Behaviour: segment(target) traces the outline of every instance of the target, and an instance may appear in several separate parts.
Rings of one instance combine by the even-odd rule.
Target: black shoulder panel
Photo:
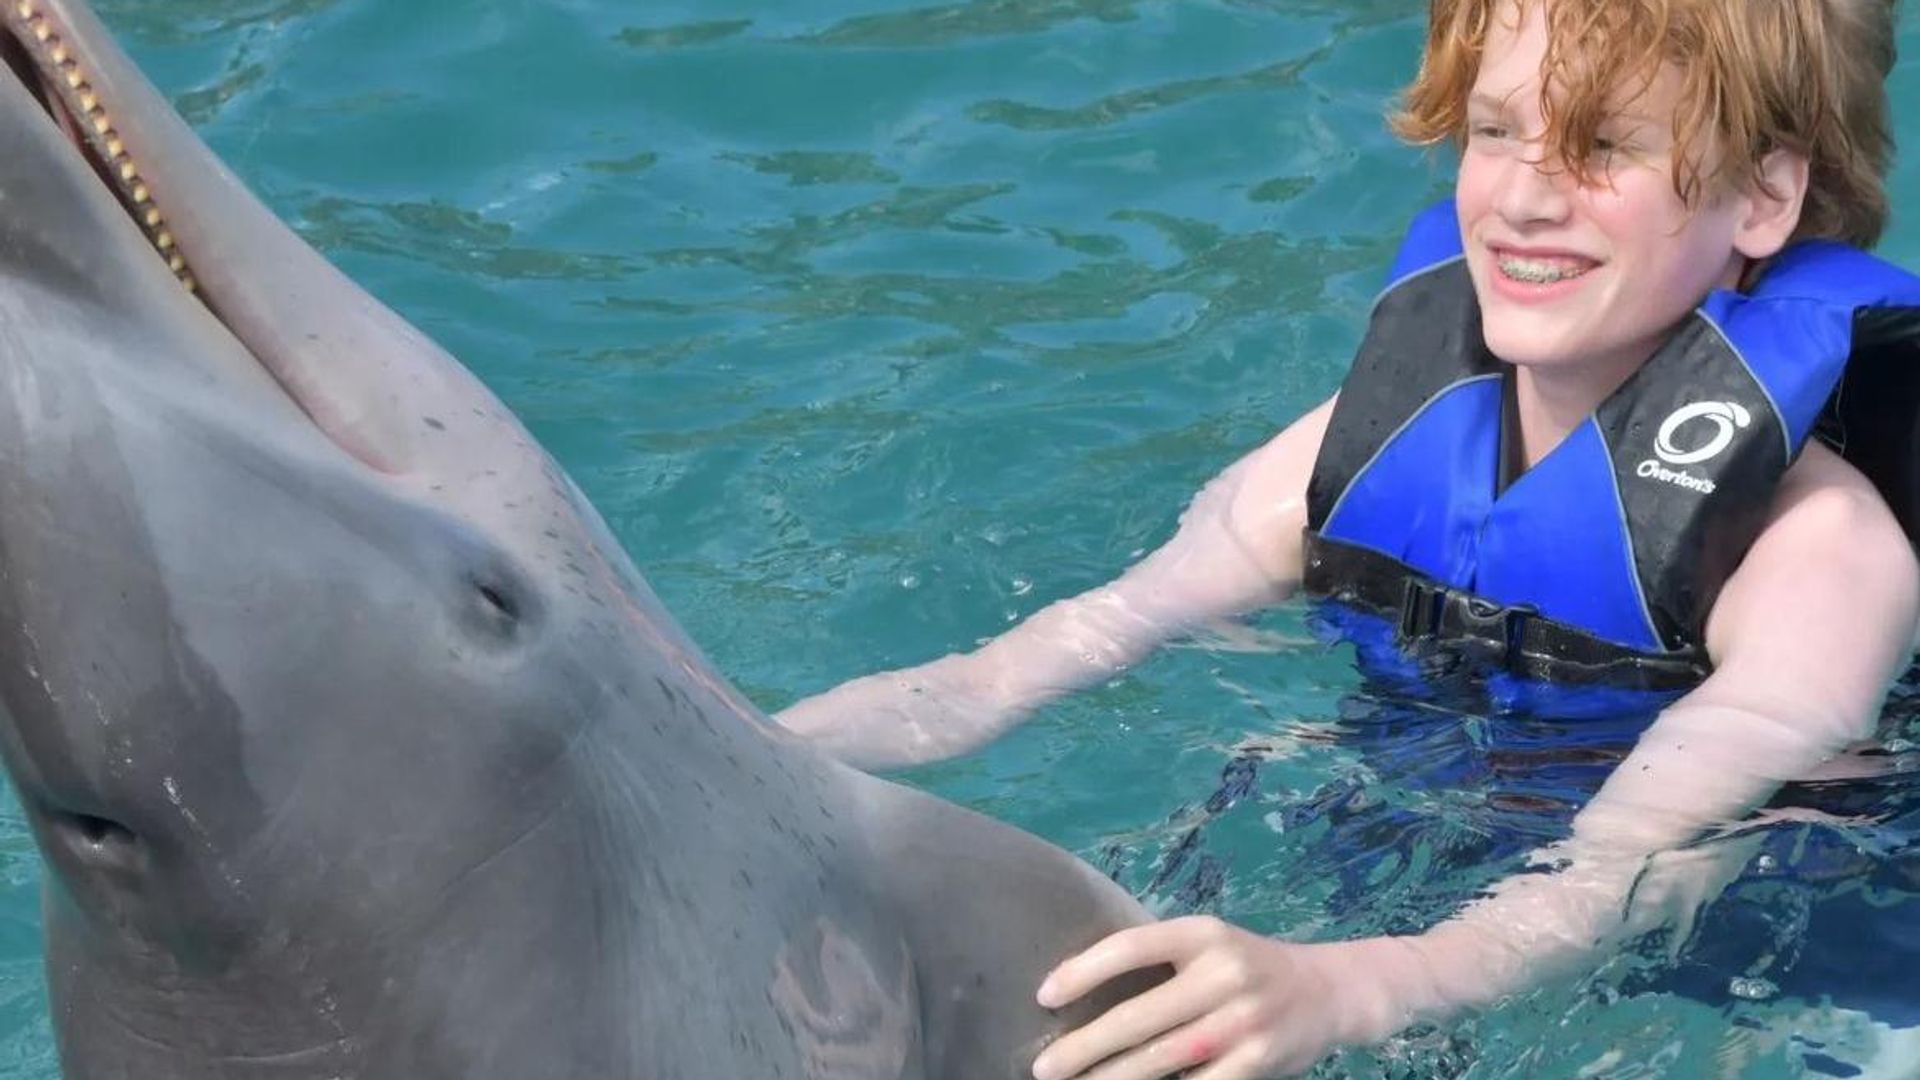
[[[1460,380],[1503,370],[1501,364],[1486,351],[1478,306],[1465,262],[1457,259],[1420,272],[1392,286],[1377,302],[1365,337],[1342,388],[1320,450],[1308,488],[1308,526],[1319,531],[1346,489],[1399,426],[1442,390]]]
[[[1702,641],[1705,622],[1720,591],[1761,530],[1777,482],[1789,463],[1783,423],[1767,392],[1720,331],[1703,316],[1695,315],[1597,411],[1596,418],[1611,458],[1641,587],[1660,638],[1674,650]]]
[[[1855,316],[1852,357],[1813,434],[1871,478],[1903,526],[1910,540],[1920,549],[1920,307],[1865,308]]]

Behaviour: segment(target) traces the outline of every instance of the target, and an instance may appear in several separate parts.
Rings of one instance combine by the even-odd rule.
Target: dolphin
[[[1050,963],[1148,915],[1123,890],[1062,850],[960,808],[846,768],[778,729],[726,682],[674,624],[586,500],[501,403],[456,361],[338,272],[258,202],[175,115],[79,0],[0,0],[0,753],[47,868],[43,911],[52,1017],[63,1071],[74,1080],[240,1078],[722,1078],[1011,1080],[1048,1039],[1168,974],[1154,971],[1064,1014],[1039,1009],[1032,991]]]

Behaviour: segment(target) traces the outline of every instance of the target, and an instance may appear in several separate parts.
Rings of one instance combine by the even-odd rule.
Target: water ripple
[[[824,30],[798,39],[813,45],[870,47],[932,47],[973,38],[1034,33],[1079,20],[1094,20],[1111,23],[1132,20],[1143,0],[977,0],[971,3],[945,4],[899,12],[859,16],[841,21]]]
[[[191,41],[218,40],[243,29],[272,28],[305,19],[342,4],[343,0],[100,0],[94,5],[102,19],[124,36],[155,45],[176,45]]]
[[[978,122],[999,124],[1025,131],[1060,131],[1102,127],[1214,95],[1269,91],[1297,85],[1303,73],[1330,51],[1324,47],[1297,59],[1272,64],[1247,72],[1185,80],[1110,95],[1085,106],[1070,108],[1055,108],[999,99],[979,103],[969,110],[969,115]]]
[[[720,160],[743,164],[760,173],[785,177],[790,184],[803,185],[847,183],[899,183],[900,176],[881,166],[870,153],[790,150],[767,154],[732,153],[720,155]]]
[[[301,203],[299,228],[308,241],[326,252],[351,251],[399,257],[459,273],[509,279],[616,280],[628,272],[629,260],[611,255],[559,251],[513,244],[514,228],[472,211],[436,202],[367,203],[329,195]]]
[[[625,28],[615,38],[621,43],[635,48],[653,50],[682,48],[719,42],[743,33],[753,25],[750,19],[699,22],[653,28]]]

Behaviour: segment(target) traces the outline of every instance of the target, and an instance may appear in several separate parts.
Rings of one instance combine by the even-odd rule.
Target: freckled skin
[[[890,1077],[997,1080],[1024,1075],[1039,1044],[1113,998],[1055,1017],[1031,1002],[1049,965],[1145,914],[1115,886],[1063,852],[980,817],[841,767],[773,728],[688,643],[572,484],[484,387],[421,335],[349,283],[247,196],[72,0],[5,7],[15,37],[43,28],[66,45],[156,199],[210,309],[188,293],[24,83],[0,69],[0,751],[48,867],[45,918],[53,1019],[66,1076],[78,1079],[321,1078]]]

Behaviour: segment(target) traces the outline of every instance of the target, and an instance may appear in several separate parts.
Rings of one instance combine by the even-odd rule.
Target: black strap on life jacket
[[[1397,642],[1416,657],[1462,661],[1532,679],[1655,690],[1684,690],[1700,683],[1710,672],[1710,663],[1700,647],[1653,655],[1599,639],[1577,627],[1545,617],[1529,606],[1505,606],[1438,582],[1402,562],[1376,551],[1330,539],[1310,530],[1305,535],[1304,588],[1308,593],[1378,613],[1397,622]]]

